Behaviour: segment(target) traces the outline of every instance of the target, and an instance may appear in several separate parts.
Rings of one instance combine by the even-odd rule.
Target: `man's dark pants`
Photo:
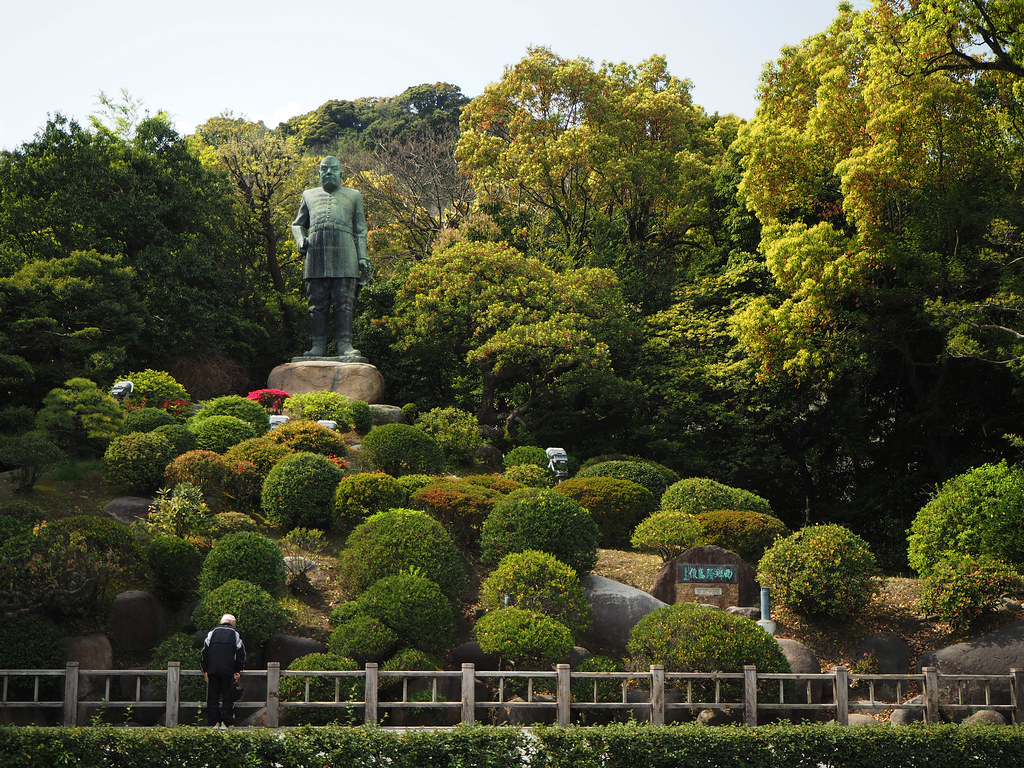
[[[220,674],[208,673],[208,693],[206,719],[207,725],[215,725],[222,721],[227,727],[234,724],[232,689],[234,684],[234,677],[233,673]]]

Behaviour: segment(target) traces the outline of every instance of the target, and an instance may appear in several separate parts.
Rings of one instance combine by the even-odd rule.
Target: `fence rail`
[[[938,722],[942,711],[962,713],[988,709],[1004,713],[1015,723],[1024,723],[1024,669],[1012,669],[1005,675],[945,675],[928,666],[919,674],[854,674],[842,666],[820,674],[760,673],[751,665],[736,673],[677,673],[655,664],[644,672],[575,672],[562,663],[550,671],[489,671],[465,664],[457,671],[382,671],[375,663],[354,671],[316,671],[282,670],[276,662],[263,669],[242,672],[247,696],[235,706],[241,709],[265,708],[266,727],[280,727],[284,709],[361,711],[363,724],[380,725],[389,711],[414,710],[458,714],[458,723],[472,724],[496,710],[531,709],[559,725],[570,725],[575,715],[590,711],[628,712],[659,726],[677,712],[712,709],[741,712],[744,725],[757,725],[760,716],[789,716],[818,713],[847,726],[851,712],[869,713],[899,709],[920,713],[926,723]],[[182,669],[179,662],[170,662],[166,669],[82,670],[74,661],[61,670],[0,670],[0,710],[61,710],[64,726],[78,725],[91,708],[122,708],[162,712],[165,726],[179,726],[181,710],[201,708],[206,702],[181,700],[182,680],[202,675],[201,671]],[[302,679],[298,695],[293,685],[287,701],[281,695],[282,678]],[[162,690],[162,698],[144,695],[147,683],[156,681]],[[333,680],[333,695],[323,695],[320,680]],[[363,699],[347,698],[356,690]],[[89,696],[80,695],[86,682]],[[866,696],[855,695],[866,685]]]

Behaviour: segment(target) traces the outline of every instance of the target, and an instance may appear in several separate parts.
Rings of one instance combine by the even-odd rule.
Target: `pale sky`
[[[236,0],[177,0],[168,4],[137,0],[52,0],[41,5],[25,1],[4,3],[0,71],[0,149],[15,149],[32,138],[56,112],[87,125],[101,91],[118,100],[123,89],[152,113],[166,110],[181,135],[224,111],[274,127],[287,118],[313,110],[327,100],[393,96],[421,83],[450,82],[471,98],[502,77],[504,68],[522,59],[529,45],[544,45],[563,57],[636,64],[654,54],[666,55],[671,74],[692,80],[694,101],[709,111],[753,117],[756,106],[755,90],[764,64],[776,58],[781,48],[824,30],[837,14],[838,0],[511,0],[496,2],[461,0],[366,0],[359,2]]]

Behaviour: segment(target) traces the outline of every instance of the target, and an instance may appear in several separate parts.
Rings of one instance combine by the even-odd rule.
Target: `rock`
[[[566,658],[561,660],[560,663],[568,664],[571,668],[575,668],[585,659],[591,655],[588,649],[575,645]]]
[[[848,716],[848,722],[850,726],[876,726],[881,723],[872,716],[860,713],[850,713]]]
[[[858,655],[864,659],[869,656],[875,660],[878,674],[907,674],[910,670],[912,651],[909,645],[903,638],[891,633],[881,633],[864,638]],[[886,702],[898,702],[898,696],[906,693],[907,687],[904,683],[898,692],[896,683],[879,681],[874,684],[875,700]]]
[[[406,418],[400,407],[392,405],[376,404],[371,404],[370,407],[374,425],[379,425],[393,423],[406,423]]]
[[[997,711],[988,709],[981,709],[974,713],[964,721],[964,725],[1006,725],[1007,721],[1003,714]]]
[[[791,670],[794,674],[820,674],[822,670],[818,658],[811,649],[796,640],[781,638],[776,638],[777,643],[790,664]],[[823,699],[824,681],[811,681],[810,686],[811,703],[821,703]],[[798,687],[796,703],[807,703],[807,685],[801,682]]]
[[[314,653],[326,653],[328,649],[326,645],[310,638],[292,636],[281,633],[274,633],[267,642],[265,649],[267,663],[278,662],[282,669],[287,669],[290,664],[299,657]]]
[[[154,501],[150,498],[127,496],[113,499],[103,507],[103,512],[114,519],[123,524],[128,525],[137,520],[146,519]]]
[[[283,390],[293,394],[332,391],[346,396],[353,400],[361,400],[371,404],[379,403],[384,394],[385,384],[384,379],[376,367],[367,363],[351,363],[322,360],[285,363],[274,368],[268,378],[268,387]]]
[[[737,711],[730,709],[706,709],[699,712],[696,720],[698,724],[708,726],[736,725],[741,723],[743,719],[741,711]]]
[[[485,653],[476,641],[469,641],[455,648],[452,654],[452,663],[456,669],[460,669],[463,663],[473,663],[476,670],[497,671],[500,660],[497,655]]]
[[[725,609],[726,612],[756,621],[760,619],[760,607],[742,606],[730,606]]]
[[[108,627],[113,644],[126,651],[142,651],[154,648],[166,635],[167,620],[163,606],[152,594],[142,591],[125,591],[116,596],[111,607],[108,619]]]
[[[760,590],[756,582],[754,570],[737,554],[715,546],[702,546],[689,549],[677,557],[664,563],[655,578],[655,584],[650,594],[668,605],[677,602],[677,567],[679,563],[708,564],[720,564],[733,566],[738,569],[738,583],[734,585],[708,585],[715,586],[738,588],[738,595],[734,602],[735,606],[760,606]]]
[[[922,710],[903,708],[895,708],[890,716],[890,723],[897,725],[908,725],[915,722],[923,722],[924,718],[924,714]],[[910,704],[919,705],[923,703],[923,697],[919,695],[903,703]]]
[[[664,602],[643,591],[604,577],[591,574],[582,579],[583,584],[593,615],[592,623],[585,636],[589,646],[615,651],[624,651],[631,630],[640,619],[652,612],[666,606]]]
[[[65,642],[66,652],[66,662],[79,662],[79,670],[109,670],[113,668],[113,656],[112,647],[109,639],[106,635],[98,633],[67,638]],[[79,679],[79,698],[84,699],[91,697],[96,690],[103,690],[104,681],[89,675],[81,675]]]

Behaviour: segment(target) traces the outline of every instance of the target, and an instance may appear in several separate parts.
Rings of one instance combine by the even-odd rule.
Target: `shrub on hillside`
[[[353,530],[338,557],[338,569],[343,586],[354,592],[361,592],[380,579],[413,568],[437,584],[449,600],[456,601],[466,588],[466,575],[460,554],[451,536],[440,523],[421,511],[398,508],[375,514]]]
[[[1020,569],[1024,564],[1024,471],[1003,461],[998,464],[987,464],[972,469],[945,482],[919,512],[912,523],[908,540],[910,565],[922,576],[927,576],[938,563],[956,556],[988,556]]]
[[[207,500],[216,501],[223,492],[230,472],[229,464],[222,455],[214,451],[197,449],[176,457],[165,468],[165,478],[172,487],[180,483],[189,483],[200,489]]]
[[[342,429],[347,429],[348,423],[346,416],[346,409],[350,401],[348,397],[339,393],[331,391],[320,391],[308,393],[295,394],[284,400],[283,407],[293,419],[314,421],[327,420],[335,421]]]
[[[572,634],[566,626],[555,619],[538,612],[514,607],[492,610],[479,619],[474,628],[474,635],[483,652],[498,655],[503,662],[525,670],[549,669],[552,665],[565,659],[573,647]]]
[[[342,458],[348,455],[348,448],[342,436],[337,432],[314,422],[301,420],[287,423],[272,430],[265,435],[267,439],[286,446],[295,452],[306,452]]]
[[[523,487],[538,488],[550,488],[554,483],[554,478],[549,470],[530,463],[524,463],[511,466],[504,470],[503,477],[507,480]]]
[[[226,415],[214,415],[199,419],[191,418],[186,424],[196,437],[196,443],[199,449],[214,451],[222,454],[232,446],[255,436],[255,430],[250,423],[234,416]]]
[[[11,498],[0,502],[0,515],[14,517],[27,523],[32,524],[42,521],[46,516],[44,509],[37,504],[26,499],[18,498]]]
[[[269,414],[271,413],[278,414],[282,412],[284,402],[290,395],[286,392],[282,390],[271,388],[262,389],[251,391],[246,395],[247,399],[258,403]]]
[[[421,488],[425,487],[436,481],[438,476],[419,473],[415,474],[404,475],[396,478],[396,480],[405,493],[407,500],[414,493]]]
[[[261,495],[265,478],[251,461],[227,461],[228,473],[225,480],[223,496],[223,505],[233,510],[247,514],[255,513],[261,506]]]
[[[203,562],[199,580],[200,589],[207,592],[232,579],[247,581],[261,587],[271,594],[279,594],[284,587],[286,575],[282,552],[277,542],[257,532],[241,531],[225,535],[216,542]]]
[[[383,472],[354,473],[344,478],[339,482],[335,492],[335,529],[342,531],[346,531],[361,523],[374,514],[404,505],[407,494],[395,478]]]
[[[667,561],[676,557],[696,544],[702,532],[702,528],[697,516],[678,511],[665,511],[655,513],[639,523],[634,530],[630,540],[631,544],[637,551],[660,556],[663,560]]]
[[[877,588],[877,566],[868,545],[863,539],[842,526],[830,524],[807,526],[786,538],[778,540],[766,551],[758,566],[757,580],[763,586],[770,588],[773,601],[806,618],[829,618],[856,614],[867,605]]]
[[[493,610],[507,605],[542,613],[556,619],[566,626],[578,637],[589,627],[591,620],[591,609],[577,572],[548,553],[532,550],[508,554],[483,582],[480,595],[480,605],[487,610]]]
[[[548,458],[545,449],[538,446],[517,446],[509,451],[503,458],[502,465],[506,470],[514,466],[519,466],[525,464],[532,464],[546,470],[548,463]]]
[[[444,456],[437,444],[427,433],[406,424],[385,424],[373,428],[362,441],[362,453],[377,469],[396,477],[407,474],[435,474],[441,472],[444,466]]]
[[[675,510],[694,514],[717,509],[747,510],[769,515],[773,513],[767,501],[753,493],[742,489],[731,487],[707,478],[687,478],[672,484],[661,497],[660,508],[664,510]]]
[[[463,482],[482,486],[498,492],[504,496],[526,486],[513,480],[500,475],[480,474],[478,475],[469,475],[462,477]]]
[[[442,523],[461,547],[467,550],[476,548],[479,542],[480,530],[483,521],[493,508],[494,504],[501,498],[501,494],[490,489],[456,480],[437,479],[432,483],[418,490],[411,495],[409,502],[411,506],[423,510]]]
[[[35,428],[45,433],[62,450],[76,456],[91,457],[101,455],[111,440],[122,432],[122,408],[114,398],[98,388],[93,381],[83,378],[73,378],[64,382],[62,387],[53,389],[45,396],[42,407],[35,418]]]
[[[174,424],[166,424],[155,428],[152,431],[165,437],[170,441],[177,456],[197,448],[197,444],[195,434],[182,423],[176,423]]]
[[[958,555],[950,559],[938,561],[922,581],[922,589],[918,609],[926,613],[936,613],[956,634],[966,634],[978,620],[995,612],[1002,604],[1004,597],[1019,594],[1021,587],[1021,577],[1009,566],[988,556]]]
[[[170,535],[186,538],[202,537],[210,533],[211,524],[210,511],[203,498],[202,492],[198,487],[186,482],[178,483],[169,493],[165,488],[158,494],[151,507],[145,525],[151,535]]]
[[[286,625],[287,615],[274,598],[265,589],[247,581],[233,579],[206,593],[193,611],[192,620],[196,627],[207,629],[217,626],[223,614],[230,613],[237,617],[237,628],[251,652],[261,646],[276,632]]]
[[[0,621],[0,669],[56,669],[64,667],[66,659],[61,631],[53,621],[41,615],[33,614],[24,614]],[[7,701],[31,701],[35,695],[33,678],[15,678],[5,678],[4,685]],[[44,677],[40,693],[46,693],[49,686]]]
[[[655,511],[655,498],[648,489],[632,481],[608,476],[582,477],[578,476],[558,483],[557,490],[575,500],[591,514],[598,526],[600,547],[611,549],[628,549],[630,536],[636,525]]]
[[[191,598],[195,591],[199,581],[199,571],[203,561],[203,557],[195,545],[181,537],[170,535],[161,535],[154,538],[146,547],[146,559],[154,580],[154,592],[172,604],[179,605]]]
[[[626,461],[642,463],[650,466],[658,471],[664,478],[667,486],[671,485],[681,479],[678,473],[670,468],[658,462],[640,456],[623,454],[605,454],[592,457],[583,462],[580,468],[587,468],[597,464],[609,461]]]
[[[399,646],[399,639],[397,633],[380,620],[360,612],[334,629],[329,637],[328,646],[331,654],[351,658],[363,665],[368,662],[381,662],[390,656]]]
[[[169,662],[175,661],[180,662],[182,669],[200,669],[201,649],[194,648],[195,640],[192,634],[178,632],[166,638],[153,650],[148,668],[155,670],[166,670]],[[191,676],[181,675],[180,680],[180,690],[179,697],[181,702],[206,702],[206,684],[202,676]],[[152,682],[161,693],[166,692],[166,675],[153,675]]]
[[[242,420],[251,425],[253,429],[253,436],[261,436],[269,430],[269,419],[265,408],[257,402],[238,395],[226,395],[204,401],[197,412],[193,415],[191,421],[196,422],[215,416],[231,416]]]
[[[729,510],[723,509],[706,511],[697,515],[702,531],[698,544],[716,546],[736,553],[748,563],[755,565],[759,562],[765,551],[778,539],[790,535],[790,531],[781,520],[771,515],[745,510]]]
[[[123,415],[123,433],[138,432],[150,432],[161,426],[180,425],[179,419],[160,408],[146,406],[128,411]]]
[[[374,427],[374,420],[373,411],[367,402],[360,400],[351,400],[344,410],[346,423],[355,431],[362,436],[366,434]]]
[[[309,702],[331,702],[335,700],[335,679],[327,676],[317,676],[306,678],[299,676],[282,676],[280,682],[280,699],[287,702],[302,702],[306,700],[306,686],[308,681]],[[295,725],[326,725],[330,724],[353,725],[359,720],[355,708],[313,708],[287,707],[284,711],[288,723]],[[354,660],[333,654],[313,653],[294,659],[288,666],[288,671],[357,671],[360,667]],[[341,701],[363,701],[364,687],[360,676],[340,678],[339,697]]]
[[[476,451],[485,444],[476,417],[472,414],[454,407],[435,408],[418,416],[414,423],[415,427],[427,433],[437,444],[448,461],[459,464],[472,464]]]
[[[173,446],[167,438],[154,432],[132,433],[115,438],[105,452],[103,476],[105,482],[112,487],[136,495],[144,496],[150,494],[160,487],[164,480],[165,468],[176,455]]]
[[[285,444],[276,442],[270,436],[263,436],[248,439],[230,447],[224,454],[224,458],[230,462],[244,461],[253,464],[261,478],[265,480],[273,466],[286,456],[294,452],[292,448]]]
[[[6,466],[11,468],[10,478],[13,482],[13,491],[22,492],[33,488],[45,471],[67,460],[67,454],[52,440],[48,434],[40,430],[31,430],[10,435],[0,435],[0,453]]]
[[[133,390],[125,402],[131,407],[151,406],[174,412],[179,411],[182,403],[187,405],[190,400],[190,396],[185,387],[180,384],[167,372],[150,369],[129,373],[117,377],[116,381],[127,380],[133,383]]]
[[[617,702],[622,701],[623,694],[622,679],[616,679],[578,678],[570,684],[572,700],[582,702]],[[574,672],[590,672],[594,673],[609,672],[626,672],[625,666],[617,660],[607,656],[596,654],[585,658],[574,668]]]
[[[395,632],[399,646],[418,649],[430,653],[443,653],[453,644],[455,633],[455,615],[452,605],[435,582],[423,576],[408,571],[382,578],[370,586],[358,599],[359,611],[382,622]]]
[[[243,532],[259,532],[259,525],[255,519],[245,513],[234,511],[228,511],[215,514],[211,517],[210,522],[209,534],[214,538],[220,538],[230,533]]]
[[[261,500],[262,508],[269,521],[286,531],[296,527],[316,528],[327,531],[330,527],[334,508],[336,488],[344,476],[343,471],[325,456],[313,453],[299,452],[285,457],[272,468],[263,485]]]
[[[593,569],[597,561],[598,528],[591,515],[575,501],[555,490],[527,488],[514,492],[497,503],[482,525],[481,534],[482,562],[494,566],[506,555],[530,549],[548,552],[583,575]]]
[[[589,466],[581,469],[576,474],[576,478],[608,477],[631,481],[647,489],[655,502],[661,498],[667,487],[665,476],[658,470],[646,463],[630,461],[608,461]]]

